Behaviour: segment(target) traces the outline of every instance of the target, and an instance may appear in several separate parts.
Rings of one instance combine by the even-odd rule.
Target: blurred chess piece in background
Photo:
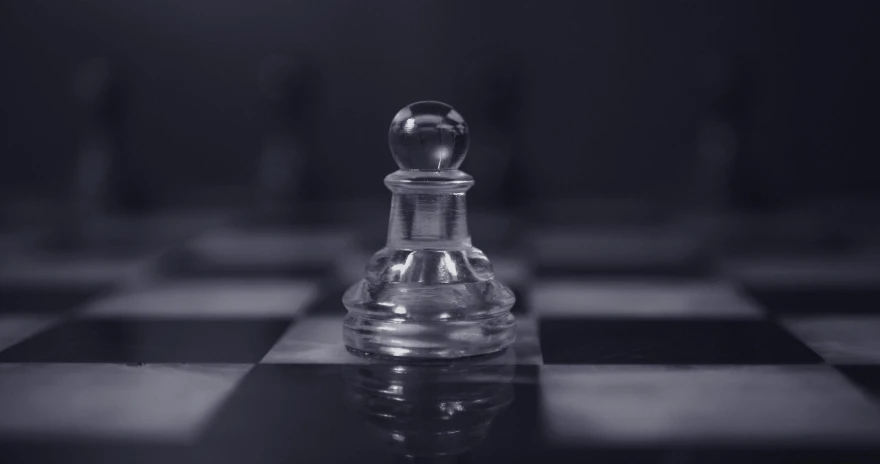
[[[313,156],[312,136],[314,83],[311,69],[303,59],[287,55],[275,55],[265,59],[260,66],[258,79],[259,89],[265,104],[265,128],[258,167],[255,211],[258,223],[281,223],[290,221],[303,214],[304,203],[310,187],[305,184],[304,175],[309,156]]]
[[[474,191],[473,209],[477,211],[496,210],[510,210],[518,207],[522,204],[523,177],[519,169],[524,148],[522,125],[525,85],[523,71],[520,64],[511,56],[504,55],[482,62],[474,68],[473,77],[466,78],[475,84],[475,118],[479,123],[481,137],[473,137],[471,151],[480,155],[471,162],[465,161],[464,168],[480,179],[480,187]]]
[[[514,398],[512,382],[514,377],[513,352],[508,352],[483,358],[439,364],[399,364],[376,362],[344,366],[343,374],[347,385],[346,396],[349,405],[373,427],[395,455],[407,462],[412,459],[420,459],[426,462],[450,462],[441,460],[458,456],[477,446],[489,434],[493,420],[511,404]]]
[[[750,96],[743,78],[737,75],[734,65],[729,59],[717,54],[712,54],[701,61],[697,75],[703,103],[703,108],[696,134],[696,151],[687,182],[683,203],[686,217],[700,240],[705,242],[712,250],[723,246],[726,227],[730,225],[729,217],[734,210],[733,193],[733,167],[737,160],[738,152],[749,144],[745,136],[749,120]]]
[[[0,268],[0,281],[15,287],[26,303],[32,294],[50,300],[57,297],[62,300],[94,294],[112,284],[134,281],[147,270],[150,253],[157,251],[151,246],[163,244],[169,229],[164,222],[151,223],[146,220],[153,204],[144,183],[144,179],[127,144],[130,115],[130,82],[123,73],[119,63],[105,58],[92,58],[78,66],[72,76],[72,95],[78,114],[76,149],[60,157],[71,161],[63,187],[63,198],[34,233],[35,239],[11,253]]]
[[[315,114],[319,80],[316,67],[303,55],[282,54],[269,56],[262,60],[254,73],[254,95],[262,103],[263,129],[254,167],[255,174],[245,211],[237,211],[234,218],[220,227],[208,230],[189,241],[187,245],[169,254],[164,263],[165,271],[184,275],[223,276],[261,275],[288,276],[316,272],[334,264],[338,254],[351,240],[347,231],[332,230],[317,223],[312,204],[317,189],[323,188],[312,163],[315,156]]]
[[[731,171],[739,150],[747,146],[748,142],[744,139],[748,116],[748,96],[742,80],[738,80],[731,62],[721,56],[713,55],[702,63],[700,76],[706,103],[698,130],[696,159],[694,163],[693,190],[689,198],[690,204],[699,215],[717,214],[729,210],[732,205],[731,191],[732,185]]]
[[[755,84],[744,64],[728,56],[713,53],[701,61],[698,76],[704,106],[696,138],[696,158],[693,164],[686,203],[701,237],[714,249],[739,249],[745,244],[754,244],[756,238],[747,232],[758,211],[773,210],[774,189],[764,181],[763,167],[756,159],[753,133],[755,104]]]
[[[798,250],[835,249],[846,244],[847,239],[816,211],[798,206],[788,188],[793,174],[781,168],[785,153],[762,154],[756,145],[757,83],[750,66],[743,60],[719,55],[712,55],[702,62],[700,78],[706,104],[697,138],[697,156],[693,166],[689,204],[700,233],[715,248],[733,254],[760,252],[786,253]]]
[[[517,227],[526,197],[527,179],[523,170],[525,147],[523,121],[526,85],[522,64],[509,54],[502,54],[482,61],[472,67],[464,81],[473,86],[474,115],[476,136],[472,137],[470,152],[475,154],[470,162],[465,161],[463,169],[478,180],[468,197],[472,233],[481,238],[481,242],[489,244],[490,252],[495,248],[503,248],[516,240]]]
[[[86,61],[78,67],[73,77],[73,88],[75,99],[81,115],[78,141],[66,197],[63,199],[62,222],[52,235],[50,245],[62,248],[88,248],[106,245],[112,228],[108,221],[111,217],[142,212],[148,205],[148,199],[140,173],[134,165],[132,157],[126,146],[127,127],[130,117],[129,85],[118,64],[100,56]]]

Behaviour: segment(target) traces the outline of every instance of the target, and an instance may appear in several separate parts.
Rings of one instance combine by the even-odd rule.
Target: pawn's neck
[[[467,223],[465,192],[474,184],[472,176],[458,170],[434,171],[409,171],[399,170],[385,177],[385,185],[393,192],[387,240],[387,246],[392,248],[413,249],[463,249],[471,247]]]

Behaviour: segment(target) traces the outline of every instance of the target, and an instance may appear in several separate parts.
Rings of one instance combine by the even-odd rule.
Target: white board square
[[[246,230],[231,228],[226,228],[197,237],[188,245],[188,249],[208,264],[264,267],[283,266],[294,264],[308,265],[333,263],[339,254],[345,251],[353,238],[351,234],[330,230],[288,230],[284,229]]]
[[[318,294],[318,286],[315,282],[300,280],[269,279],[265,280],[220,279],[194,280],[174,281],[154,287],[132,289],[109,295],[90,304],[84,312],[86,317],[101,318],[265,318],[269,317],[290,318],[299,315]]]
[[[755,318],[761,316],[758,308],[732,285],[720,282],[688,282],[678,283],[643,280],[548,280],[537,282],[529,294],[529,306],[542,317],[585,318],[728,318]]]
[[[731,367],[603,366],[544,366],[541,375],[540,410],[546,438],[551,443],[569,445],[600,443],[659,445],[694,443],[757,445],[763,443],[876,442],[880,437],[880,407],[829,366],[753,366]]]
[[[123,440],[173,442],[191,442],[247,372],[250,365],[179,365],[47,364],[0,364],[0,437],[13,438],[37,436],[44,440],[49,437],[106,440]]]
[[[867,364],[880,365],[880,316],[857,316],[827,316],[787,318],[783,322],[786,328],[827,361],[834,364]]]
[[[0,351],[10,347],[15,344],[35,334],[45,328],[56,319],[50,316],[43,316],[19,314],[2,314],[0,317]]]

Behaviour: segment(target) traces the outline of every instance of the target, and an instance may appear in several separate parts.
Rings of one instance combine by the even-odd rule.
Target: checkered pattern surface
[[[477,377],[437,377],[463,390],[465,396],[511,391],[513,399],[490,415],[488,432],[473,444],[457,451],[475,462],[542,456],[560,461],[649,460],[684,462],[724,459],[772,460],[791,457],[873,459],[880,448],[880,268],[862,254],[830,257],[806,253],[796,256],[757,256],[710,262],[688,241],[654,231],[533,230],[520,245],[496,249],[474,237],[518,295],[519,337],[504,357],[473,362],[509,366],[508,375],[494,369]],[[376,417],[345,400],[384,363],[353,356],[341,346],[342,290],[359,274],[369,251],[345,231],[235,226],[211,226],[170,247],[164,243],[122,256],[23,254],[0,265],[0,455],[3,462],[390,462],[409,431],[419,428],[410,411],[383,410]],[[428,374],[398,377],[394,388],[405,389],[444,366],[426,366]],[[467,418],[468,402],[444,401],[436,404]]]

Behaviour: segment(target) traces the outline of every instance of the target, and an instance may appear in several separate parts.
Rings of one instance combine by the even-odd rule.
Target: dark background
[[[512,63],[522,79],[521,129],[517,130],[517,162],[528,174],[516,181],[527,198],[548,200],[611,194],[652,194],[679,189],[695,156],[697,133],[707,110],[705,63],[716,56],[726,57],[750,79],[747,125],[751,170],[779,197],[793,203],[820,195],[875,195],[880,189],[877,179],[878,37],[878,2],[726,1],[426,1],[155,0],[150,2],[29,0],[4,2],[0,7],[2,127],[0,177],[5,198],[61,194],[74,161],[81,113],[72,98],[72,76],[83,60],[104,55],[125,68],[130,101],[125,131],[125,148],[153,197],[166,205],[181,201],[191,192],[222,189],[234,197],[252,186],[266,119],[256,80],[259,63],[271,54],[292,53],[309,63],[315,74],[311,161],[318,200],[358,197],[388,197],[380,179],[395,168],[387,149],[386,129],[396,110],[413,100],[438,99],[454,105],[470,123],[473,142],[466,172],[480,162],[479,142],[491,132],[481,118],[485,70],[498,62]]]
[[[877,462],[880,394],[880,192],[878,150],[880,0],[849,1],[469,0],[0,0],[0,369],[0,461],[36,462],[308,462],[338,458],[415,462],[382,441],[410,442],[435,454],[455,451],[458,443],[487,438],[461,461],[537,461],[767,462],[804,461]],[[488,276],[481,254],[456,243],[454,255],[424,239],[412,251],[386,242],[390,194],[381,180],[396,168],[388,149],[388,124],[403,105],[425,99],[442,100],[457,108],[470,124],[471,151],[462,168],[477,179],[467,198],[473,242],[490,256],[496,276],[514,290],[521,333],[508,361],[405,369],[349,365],[341,341],[344,289],[367,276],[363,290],[421,304],[435,290],[438,304],[458,305],[474,295],[500,309],[496,283],[433,286],[433,277]],[[401,201],[402,235],[462,230],[458,209],[421,195]],[[223,381],[199,363],[256,363],[269,353],[282,364],[256,364],[217,409],[193,412]],[[274,75],[292,97],[280,102],[267,98],[266,65],[286,55],[300,72]],[[380,267],[404,256],[405,285],[388,283]],[[430,346],[442,331],[426,325],[411,346]],[[178,444],[204,425],[196,444]]]

